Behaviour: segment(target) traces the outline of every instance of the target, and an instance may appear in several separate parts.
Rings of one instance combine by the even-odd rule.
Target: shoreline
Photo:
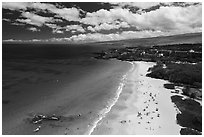
[[[2,133],[6,135],[7,134],[24,134],[28,135],[57,134],[68,134],[72,135],[83,134],[87,134],[92,126],[92,122],[98,119],[98,113],[108,105],[108,101],[113,99],[119,84],[122,77],[127,71],[130,67],[127,62],[122,62],[117,60],[113,61],[93,60],[94,59],[77,62],[69,62],[74,64],[62,64],[61,71],[60,75],[54,76],[52,77],[56,79],[51,83],[46,83],[42,89],[40,85],[33,83],[29,83],[29,85],[22,81],[22,86],[18,86],[20,92],[16,95],[14,91],[8,92],[4,91],[4,99],[8,99],[11,101],[7,104],[3,104],[3,120],[2,122],[3,126]],[[54,121],[45,120],[41,123],[35,124],[31,122],[32,118],[36,115],[42,115],[49,116],[54,114],[62,119]],[[23,75],[30,79],[31,76],[38,77],[38,75]],[[42,126],[38,132],[33,132],[38,126]],[[50,80],[52,75],[48,75],[45,78]],[[21,77],[25,72],[18,72]],[[53,63],[45,67],[52,66],[53,68]],[[89,63],[95,66],[85,65]],[[27,90],[23,88],[27,85]],[[82,78],[78,79],[79,75]],[[34,88],[30,89],[31,85]],[[44,84],[43,82],[38,84]],[[20,102],[17,100],[23,100]],[[65,77],[70,76],[67,78]]]
[[[126,74],[123,75],[120,81],[121,81],[119,84],[118,89],[116,91],[116,96],[115,96],[110,104],[110,106],[105,108],[102,110],[101,109],[102,115],[98,120],[95,121],[97,122],[94,122],[94,125],[88,133],[88,135],[91,135],[94,131],[100,121],[102,121],[105,116],[106,118],[106,115],[110,112],[112,108],[117,102],[119,98],[121,93],[122,93],[123,88],[125,84],[125,79],[126,79],[128,74],[132,71],[133,71],[134,67],[134,63],[127,61],[125,61],[131,64],[132,65],[131,67]]]
[[[125,134],[140,135],[149,134],[147,135],[154,134],[163,134],[161,135],[170,134],[175,134],[179,135],[180,129],[181,128],[176,122],[176,116],[178,111],[175,106],[171,100],[171,94],[170,90],[164,88],[163,84],[167,83],[167,81],[146,77],[147,69],[156,63],[148,62],[137,61],[132,63],[135,65],[133,71],[128,74],[126,79],[125,84],[118,100],[107,115],[101,120],[95,129],[92,134],[96,135],[107,134],[120,135]],[[173,129],[170,132],[169,129]]]

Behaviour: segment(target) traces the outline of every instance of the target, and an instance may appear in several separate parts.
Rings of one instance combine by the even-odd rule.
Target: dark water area
[[[99,61],[92,58],[96,55],[93,53],[100,52],[108,47],[97,46],[81,45],[68,45],[56,44],[58,45],[50,44],[3,44],[2,51],[2,62],[3,86],[3,90],[7,90],[16,85],[20,86],[20,83],[29,83],[31,80],[30,84],[36,83],[38,81],[37,83],[48,80],[48,75],[53,77],[53,79],[57,79],[59,76],[64,77],[68,75],[70,77],[79,78],[89,70],[98,68],[102,65]]]
[[[41,89],[42,87],[51,85],[55,87],[60,86],[67,85],[72,82],[77,81],[81,79],[86,76],[88,76],[97,70],[98,72],[102,69],[113,65],[111,62],[99,60],[94,58],[96,52],[100,52],[112,47],[108,47],[93,45],[92,46],[86,45],[66,45],[42,44],[3,44],[2,51],[2,90],[3,104],[9,104],[9,98],[19,91],[27,89],[35,88],[39,87]],[[59,84],[55,85],[56,81],[60,81],[61,85]]]
[[[74,45],[42,45],[32,44],[28,45],[24,44],[18,44],[4,45],[3,43],[2,54],[3,52],[2,69],[2,128],[2,134],[36,134],[32,131],[36,126],[24,121],[36,113],[45,114],[49,114],[66,115],[83,113],[87,118],[78,124],[87,125],[87,123],[94,122],[97,115],[109,101],[113,99],[117,90],[120,81],[122,77],[127,71],[129,68],[130,63],[113,60],[103,60],[92,58],[96,55],[94,53],[113,47],[104,46]],[[72,122],[73,126],[66,122],[59,122],[65,125],[60,128],[53,129],[49,124],[40,130],[39,134],[57,134],[60,129],[60,134],[64,133],[64,128],[70,126],[74,131],[76,122]],[[71,134],[76,134],[79,132],[75,132]]]
[[[3,60],[8,59],[63,59],[89,57],[94,56],[94,54],[92,53],[99,52],[108,48],[111,48],[109,47],[100,46],[94,45],[95,46],[83,45],[68,45],[56,44],[58,45],[50,44],[3,44],[2,50],[2,54]]]

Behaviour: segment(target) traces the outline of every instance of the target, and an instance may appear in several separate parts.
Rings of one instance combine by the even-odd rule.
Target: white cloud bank
[[[128,25],[135,27],[139,29],[146,30],[152,29],[162,31],[168,31],[177,30],[184,31],[184,33],[187,29],[188,31],[193,30],[199,28],[201,28],[202,24],[202,5],[196,5],[198,6],[180,7],[161,7],[160,9],[145,13],[141,14],[135,14],[131,12],[127,9],[118,8],[116,9],[110,9],[110,11],[102,9],[96,12],[91,13],[87,13],[87,16],[81,20],[81,22],[95,26],[96,26],[94,30],[99,30],[103,28],[108,28],[106,29],[114,28],[114,24],[116,29],[118,25],[115,25],[115,22],[119,20]],[[93,29],[89,27],[89,30],[93,30]],[[103,24],[101,25],[98,24]]]
[[[132,13],[129,9],[125,9],[119,6],[109,10],[101,9],[95,12],[88,12],[84,18],[80,18],[80,9],[74,8],[57,8],[55,5],[42,3],[2,3],[2,7],[7,9],[14,10],[24,10],[28,8],[36,9],[55,14],[56,17],[69,21],[76,21],[76,22],[88,25],[85,29],[80,25],[68,25],[65,27],[58,26],[54,17],[43,17],[33,13],[22,11],[22,17],[27,19],[17,19],[17,21],[21,23],[25,23],[33,25],[40,27],[45,25],[53,29],[53,33],[62,33],[65,31],[70,31],[70,33],[78,32],[83,34],[73,35],[70,37],[61,38],[61,40],[74,41],[99,41],[114,40],[134,38],[153,37],[163,35],[169,35],[186,33],[201,32],[202,30],[202,4],[193,5],[193,4],[184,7],[180,6],[168,6],[162,7],[162,6],[158,9],[148,12],[144,12],[140,14]],[[104,30],[108,31],[113,29],[117,32],[117,30],[123,28],[129,29],[131,30],[118,33],[103,34],[99,31]],[[137,7],[147,8],[155,5],[158,3],[130,3]],[[140,31],[132,31],[131,28],[135,28]],[[129,3],[122,3],[121,6],[125,4],[131,4]],[[87,30],[92,33],[86,32]]]
[[[127,39],[142,38],[150,37],[163,36],[167,36],[171,34],[167,33],[164,33],[160,31],[124,31],[120,33],[119,33],[101,34],[103,33],[92,33],[82,34],[74,35],[68,38],[64,38],[52,39],[55,40],[60,41],[77,42],[83,42],[100,41],[104,41],[121,40]]]

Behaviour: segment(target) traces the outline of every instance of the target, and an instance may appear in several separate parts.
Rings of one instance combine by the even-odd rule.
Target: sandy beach
[[[118,100],[111,110],[98,124],[92,133],[96,135],[104,134],[111,135],[143,135],[147,134],[148,135],[179,135],[180,126],[176,124],[176,115],[178,110],[175,106],[171,101],[171,91],[163,87],[163,84],[167,83],[167,81],[146,77],[147,69],[156,63],[146,62],[134,62],[134,67],[132,71],[127,75],[123,89]]]

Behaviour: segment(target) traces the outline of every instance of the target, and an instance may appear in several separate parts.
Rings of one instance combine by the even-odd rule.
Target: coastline
[[[119,135],[126,134],[126,135],[130,134],[138,135],[136,134],[143,135],[147,134],[149,135],[153,134],[162,135],[179,135],[181,127],[176,123],[176,117],[178,110],[175,106],[171,101],[171,91],[163,87],[163,84],[168,83],[167,81],[163,80],[146,77],[147,69],[156,63],[148,62],[134,62],[134,69],[128,74],[126,79],[125,84],[118,100],[109,113],[100,121],[95,129],[92,134],[96,135],[105,134]]]
[[[130,68],[129,63],[116,60],[112,61],[111,60],[107,61],[92,59],[92,61],[85,60],[82,62],[71,62],[66,65],[59,62],[62,66],[60,67],[61,71],[60,75],[50,75],[43,78],[49,79],[56,78],[51,82],[44,83],[39,81],[39,84],[31,83],[29,85],[24,82],[20,83],[23,85],[18,86],[20,91],[22,91],[15,94],[11,87],[10,93],[4,90],[4,99],[9,99],[10,102],[7,104],[3,104],[3,125],[2,134],[21,134],[33,135],[68,134],[72,135],[89,134],[90,129],[94,126],[94,122],[98,120],[103,115],[105,107],[111,103],[107,101],[111,101],[115,96],[118,86],[123,76]],[[35,124],[31,122],[32,118],[37,114],[42,114],[47,116],[55,114],[57,116],[61,117],[58,121],[54,121],[46,120],[39,124]],[[29,78],[38,77],[38,75],[23,75]],[[93,64],[96,62],[98,62],[95,67],[87,65],[87,63]],[[42,126],[38,132],[33,132],[38,126]],[[22,71],[19,75],[26,73]],[[76,78],[75,76],[81,76],[80,78]],[[50,67],[53,64],[45,66]],[[45,84],[42,89],[41,85]],[[32,86],[32,89],[28,88]],[[28,89],[24,89],[25,86]]]
[[[46,104],[43,97],[29,108],[30,110],[21,107],[22,112],[18,111],[14,111],[11,113],[17,112],[15,116],[6,124],[8,127],[13,122],[14,126],[10,129],[10,132],[5,132],[5,121],[4,124],[3,134],[57,134],[74,135],[83,134],[90,135],[94,134],[101,135],[99,134],[118,135],[127,134],[138,135],[155,135],[153,134],[162,135],[179,135],[182,127],[176,123],[176,117],[180,112],[171,99],[172,95],[171,90],[164,88],[164,84],[168,83],[170,82],[164,80],[147,77],[146,78],[147,70],[156,63],[150,62],[136,61],[132,62],[116,60],[115,58],[108,61],[104,61],[100,60],[101,64],[103,61],[108,66],[98,67],[88,75],[76,81],[69,82],[61,80],[59,81],[65,84],[60,85],[56,80],[58,86],[65,86],[62,88],[56,87],[52,90],[59,90],[57,94],[52,94],[48,91],[43,93],[50,95],[46,99]],[[63,117],[58,121],[51,122],[49,121],[39,125],[43,128],[38,132],[32,132],[39,124],[33,125],[28,122],[28,117],[31,117],[36,114],[44,114],[48,116],[54,114],[56,114]],[[130,63],[132,67],[130,69],[129,65]],[[83,70],[79,73],[83,74]],[[74,94],[76,90],[78,94]],[[17,120],[19,123],[15,125]],[[42,89],[37,92],[42,92]],[[41,105],[41,104],[46,105],[46,107]],[[68,90],[71,93],[67,93]],[[4,105],[4,107],[9,105]]]
[[[105,118],[107,114],[111,111],[112,107],[116,104],[119,98],[121,93],[122,93],[123,88],[125,85],[125,80],[127,79],[127,75],[132,71],[133,71],[134,67],[134,63],[126,61],[127,62],[131,64],[132,65],[131,67],[127,73],[123,75],[121,79],[117,90],[116,91],[116,95],[109,104],[109,106],[105,106],[107,107],[102,110],[101,111],[101,117],[94,122],[94,125],[88,133],[88,135],[91,135],[94,131],[98,124],[99,123],[104,119],[102,118]]]

